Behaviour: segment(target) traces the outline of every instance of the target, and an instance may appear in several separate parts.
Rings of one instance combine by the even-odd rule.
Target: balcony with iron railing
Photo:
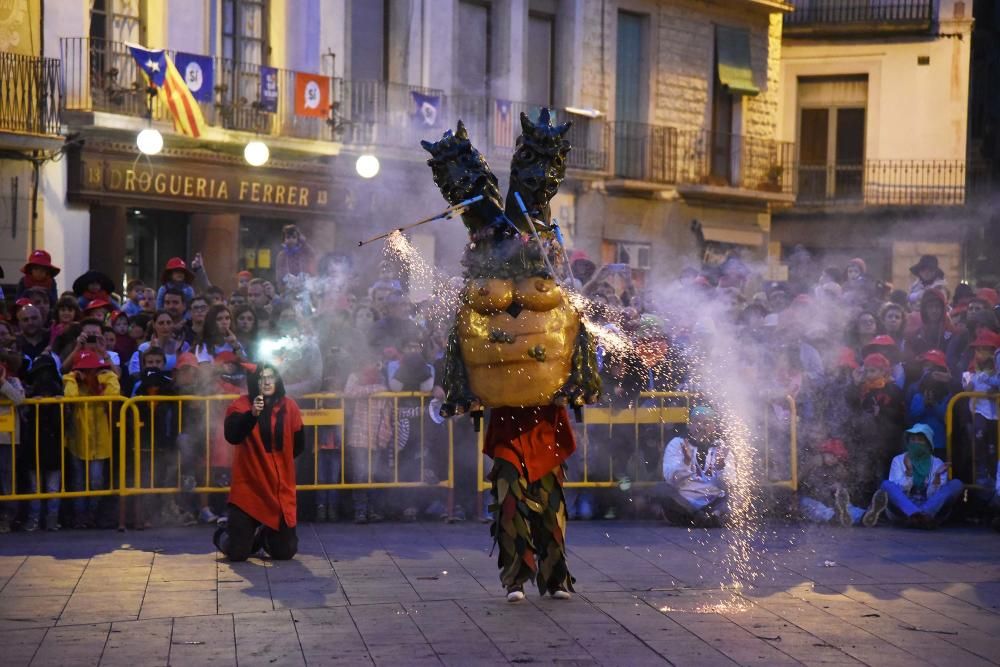
[[[60,103],[60,62],[56,59],[30,56],[5,52],[0,52],[0,131],[35,135],[54,136],[60,133],[59,107]]]
[[[784,36],[801,37],[846,34],[869,34],[881,32],[922,32],[930,29],[933,21],[935,0],[790,0],[795,10],[785,14],[783,32]]]
[[[64,83],[63,111],[68,113],[67,121],[79,121],[79,114],[105,113],[169,121],[169,114],[156,97],[150,97],[140,69],[125,43],[85,38],[62,38],[61,43]],[[207,125],[212,127],[291,138],[327,141],[336,141],[334,124],[330,118],[307,117],[295,114],[295,71],[276,68],[279,96],[274,114],[260,108],[261,66],[213,56],[214,88],[211,101],[199,101]],[[330,78],[330,99],[336,102],[338,81]]]
[[[970,168],[965,160],[891,160],[869,159],[857,164],[842,164],[798,165],[796,172],[797,187],[796,208],[836,208],[922,206],[960,206],[966,204],[973,193],[984,188],[983,170]]]
[[[673,127],[626,121],[613,122],[614,178],[655,187],[662,185],[703,188],[707,194],[718,188],[718,195],[738,189],[751,197],[789,199],[794,190],[793,168],[794,143],[702,130],[684,130]]]

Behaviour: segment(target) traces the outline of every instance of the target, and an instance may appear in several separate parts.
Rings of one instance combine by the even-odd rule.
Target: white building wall
[[[68,166],[67,160],[63,159],[56,162],[47,162],[40,171],[39,206],[39,227],[36,231],[37,245],[47,250],[51,255],[54,263],[63,269],[58,279],[60,291],[69,289],[74,278],[89,270],[90,224],[90,215],[88,206],[71,205],[66,201]]]
[[[799,77],[816,76],[866,75],[868,79],[868,96],[866,120],[866,155],[867,159],[965,160],[966,152],[970,51],[972,20],[967,16],[963,18],[942,20],[939,27],[940,37],[895,37],[875,40],[815,42],[786,38],[782,48],[780,103],[778,118],[778,139],[797,142],[798,126],[797,82]],[[929,57],[929,65],[917,64],[920,57]]]

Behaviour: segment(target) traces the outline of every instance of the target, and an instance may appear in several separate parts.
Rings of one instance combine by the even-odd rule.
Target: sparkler
[[[408,230],[433,221],[443,219],[451,219],[466,212],[472,205],[483,199],[483,195],[477,195],[477,196],[467,199],[446,209],[437,215],[420,220],[416,222],[376,236],[363,241],[358,241],[358,246],[360,247],[378,240],[385,239],[397,232],[401,233]]]

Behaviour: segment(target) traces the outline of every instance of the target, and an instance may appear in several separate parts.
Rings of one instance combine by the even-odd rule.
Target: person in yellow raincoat
[[[109,401],[72,405],[72,430],[65,435],[70,454],[71,490],[75,491],[101,489],[106,488],[106,467],[112,455],[112,406]],[[118,377],[112,370],[108,359],[88,350],[79,353],[73,371],[63,376],[65,397],[103,396],[112,397],[120,396],[120,387]],[[75,502],[74,528],[93,528],[97,498],[86,498],[78,498]]]

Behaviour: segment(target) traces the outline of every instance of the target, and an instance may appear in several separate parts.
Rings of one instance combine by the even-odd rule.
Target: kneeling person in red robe
[[[248,379],[248,395],[240,397],[229,406],[225,421],[225,439],[236,447],[232,465],[232,479],[229,500],[229,518],[227,526],[216,531],[214,539],[217,548],[232,561],[243,561],[263,548],[272,558],[280,560],[291,559],[297,553],[295,458],[303,451],[305,442],[301,414],[295,402],[286,396],[283,383],[276,369],[269,365],[261,365]]]

